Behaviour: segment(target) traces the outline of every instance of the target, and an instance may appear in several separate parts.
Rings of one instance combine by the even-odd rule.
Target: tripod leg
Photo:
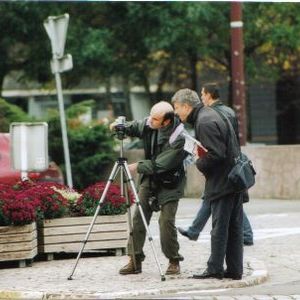
[[[131,246],[132,252],[132,257],[135,270],[137,267],[135,251],[134,245],[133,230],[132,220],[130,204],[131,204],[130,201],[128,189],[127,182],[126,183],[124,178],[123,178],[125,185],[124,183],[124,188],[126,200],[127,212],[128,219],[129,233],[129,242]],[[122,173],[122,170],[121,171]]]
[[[87,232],[85,237],[82,243],[82,246],[77,256],[75,264],[71,273],[69,277],[68,276],[68,280],[72,280],[73,279],[72,277],[74,273],[82,253],[87,242],[95,222],[102,204],[106,196],[108,190],[111,184],[115,178],[118,171],[118,167],[119,167],[118,163],[116,162],[113,168],[109,178],[107,182],[101,197],[98,204],[94,215]]]
[[[155,249],[152,236],[145,217],[144,213],[140,204],[140,201],[134,184],[133,179],[130,173],[127,162],[125,160],[124,164],[125,172],[132,190],[133,194],[134,194],[135,202],[138,208],[145,227],[152,250],[158,268],[160,273],[161,279],[161,281],[166,281],[164,280],[166,279],[164,274],[162,271],[161,266],[158,259]]]

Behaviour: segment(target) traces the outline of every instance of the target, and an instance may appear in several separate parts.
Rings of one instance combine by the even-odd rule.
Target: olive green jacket
[[[183,161],[186,157],[186,153],[183,148],[184,146],[184,138],[179,137],[170,146],[169,139],[171,134],[180,123],[180,122],[176,117],[173,123],[162,129],[156,130],[151,129],[147,124],[147,119],[139,121],[134,121],[126,124],[126,135],[134,137],[138,137],[143,140],[145,155],[145,159],[138,161],[137,171],[140,175],[139,184],[149,186],[149,180],[154,176],[159,176],[166,172],[174,169],[178,170],[183,168]],[[185,175],[184,175],[181,182],[174,189],[168,189],[157,185],[151,181],[151,188],[156,195],[160,206],[170,201],[178,201],[183,196],[185,181]],[[153,147],[153,135],[157,133],[157,142]],[[151,152],[151,146],[153,149]],[[154,166],[155,163],[156,169]]]

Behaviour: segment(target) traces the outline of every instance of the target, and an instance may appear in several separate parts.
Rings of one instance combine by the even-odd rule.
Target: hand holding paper
[[[208,151],[201,143],[186,133],[182,133],[182,134],[185,138],[184,150],[191,154],[200,158],[204,157]]]
[[[187,131],[185,131],[184,126],[183,124],[180,124],[172,134],[170,137],[169,142],[171,145],[179,136],[183,136],[185,139],[184,150],[191,154],[195,157],[200,157],[201,159],[204,155],[205,156],[208,151],[201,143],[190,135],[189,135]]]

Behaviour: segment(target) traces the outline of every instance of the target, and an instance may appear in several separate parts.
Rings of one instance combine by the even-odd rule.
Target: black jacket
[[[199,140],[208,151],[206,155],[196,161],[196,165],[200,172],[202,172],[206,178],[204,196],[207,200],[212,201],[223,197],[234,192],[234,191],[228,180],[228,175],[233,165],[232,159],[228,156],[227,145],[227,140],[229,137],[227,126],[219,114],[213,109],[209,107],[204,107],[202,103],[195,107],[188,117],[187,122],[194,126],[196,139]]]
[[[210,106],[210,107],[217,111],[218,112],[226,116],[229,120],[233,127],[235,133],[238,140],[239,142],[239,132],[238,121],[235,113],[233,109],[223,103],[223,102],[219,100],[215,102]]]
[[[228,118],[232,125],[237,138],[237,140],[240,144],[239,135],[239,130],[237,117],[233,109],[232,109],[224,104],[223,103],[223,102],[219,100],[215,102],[210,106],[212,108],[219,113],[224,115]],[[243,202],[249,202],[249,196],[248,191],[244,191],[246,192],[243,192]]]

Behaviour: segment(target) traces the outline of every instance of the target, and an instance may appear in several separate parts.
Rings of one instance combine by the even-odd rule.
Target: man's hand
[[[132,163],[134,164],[129,164],[128,167],[130,172],[135,174],[137,171],[137,169],[138,163]]]
[[[109,125],[110,131],[114,131],[115,129],[116,124],[117,125],[116,121],[115,121]]]

